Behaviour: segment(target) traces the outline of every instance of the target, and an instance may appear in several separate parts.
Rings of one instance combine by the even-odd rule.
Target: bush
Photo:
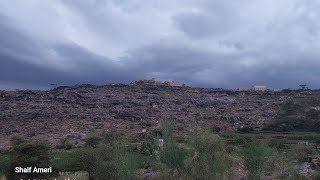
[[[211,129],[213,133],[219,133],[221,130],[221,128],[217,126],[213,126]]]
[[[154,143],[148,142],[143,142],[140,148],[140,154],[147,156],[148,156],[152,155],[155,148],[155,147]]]
[[[307,145],[298,144],[296,145],[292,148],[290,152],[295,159],[299,161],[298,162],[302,163],[304,162],[308,162],[310,157],[315,153],[316,153],[316,151],[314,147],[315,146]]]
[[[56,148],[61,149],[69,150],[72,149],[73,145],[71,141],[67,138],[62,138],[64,139],[60,139],[60,144],[57,145]]]
[[[157,129],[156,129],[152,131],[153,136],[157,138],[162,138],[163,136],[163,134],[161,130]]]
[[[254,141],[255,137],[253,136],[242,136],[238,135],[238,136],[231,137],[233,138],[228,141],[230,141],[232,145],[241,145],[250,143]]]
[[[50,175],[48,174],[18,174],[14,173],[15,167],[30,167],[28,166],[37,167],[50,167],[49,158],[49,153],[50,147],[46,144],[42,142],[36,141],[23,141],[20,139],[15,138],[17,139],[13,139],[12,143],[12,147],[10,151],[10,156],[11,154],[10,161],[9,169],[7,172],[7,178],[10,179],[17,179],[36,178],[41,177],[39,178],[44,178]]]
[[[155,157],[151,156],[139,156],[139,167],[137,168],[142,169],[147,169],[151,167],[155,166],[155,165],[157,161]]]
[[[8,154],[2,153],[0,151],[0,177],[5,174],[8,170],[10,163],[10,159]]]
[[[299,100],[286,102],[282,107],[281,111],[270,124],[263,128],[267,130],[284,131],[309,131],[320,132],[320,111],[314,108],[320,106],[320,98],[316,98],[312,97],[314,98],[304,98]]]
[[[118,146],[112,145],[102,145],[95,148],[90,147],[78,149],[74,151],[73,156],[73,158],[77,160],[79,162],[81,169],[87,171],[89,174],[89,179],[97,179],[101,180],[108,179],[117,179],[118,177],[121,151]]]
[[[126,153],[121,160],[120,166],[119,169],[119,178],[122,179],[136,179],[136,170],[138,169],[139,165],[139,160],[137,155],[132,153]]]
[[[275,139],[273,138],[269,140],[270,144],[270,147],[275,148],[278,150],[287,149],[289,149],[289,147],[290,146],[286,145],[287,141],[287,139]]]
[[[242,149],[241,154],[244,160],[245,166],[247,168],[248,172],[248,178],[252,180],[260,179],[263,172],[264,172],[266,163],[268,159],[272,152],[272,149],[268,147],[268,146],[265,142],[257,141],[246,146]]]
[[[115,132],[109,132],[105,134],[103,139],[102,142],[102,143],[107,144],[112,144],[121,140],[122,136],[119,134]]]
[[[173,128],[172,124],[167,121],[165,121],[162,125],[162,130],[161,128],[162,135],[164,139],[164,145],[160,152],[160,158],[161,162],[165,164],[167,167],[171,169],[172,173],[177,170],[180,177],[181,175],[181,170],[183,169],[184,165],[184,161],[186,157],[186,151],[183,149],[179,147],[172,137],[174,128]]]
[[[183,168],[184,164],[183,164],[186,157],[186,152],[184,149],[180,148],[173,142],[167,142],[161,152],[161,162],[162,162],[168,166],[166,167],[172,168],[170,169],[177,170],[179,174],[180,175],[181,175],[181,171]]]
[[[99,143],[100,145],[100,143],[102,140],[102,138],[95,136],[90,136],[92,137],[88,137],[85,141],[85,146],[90,147],[96,147]]]
[[[59,151],[56,151],[52,153],[50,159],[51,159],[51,163],[54,169],[59,172],[74,172],[83,170],[82,165],[78,160],[78,158],[75,158],[73,153],[75,152],[73,151],[68,151],[63,150]]]
[[[313,179],[320,179],[320,168],[318,168],[312,175]]]
[[[225,145],[224,144],[219,137],[213,135],[208,132],[194,131],[190,136],[190,144],[193,150],[192,149],[191,157],[189,157],[186,163],[186,176],[192,179],[223,179],[227,171],[230,167],[232,162],[227,158],[227,153],[225,149]]]
[[[242,133],[250,133],[254,131],[253,127],[239,127],[241,128],[237,128],[237,132]]]

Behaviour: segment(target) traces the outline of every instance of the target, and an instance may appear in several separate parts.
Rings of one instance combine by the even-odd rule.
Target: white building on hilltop
[[[252,91],[267,91],[267,87],[263,85],[256,85],[252,87]]]

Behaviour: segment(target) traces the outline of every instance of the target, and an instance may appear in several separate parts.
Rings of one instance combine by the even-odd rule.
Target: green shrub
[[[221,128],[217,126],[213,126],[211,129],[213,133],[219,133],[221,130]]]
[[[140,154],[147,156],[148,156],[152,155],[155,148],[155,147],[154,143],[152,143],[148,141],[147,142],[143,142],[140,148]]]
[[[286,146],[287,140],[288,139],[275,139],[273,138],[269,140],[270,144],[270,147],[275,148],[279,150],[283,149],[287,149],[289,148],[287,144]]]
[[[169,122],[168,121],[164,121],[162,124],[162,128],[161,130],[163,137],[165,140],[166,141],[171,141],[172,139],[172,137],[174,129],[173,125]]]
[[[92,137],[88,137],[85,141],[85,146],[90,147],[95,147],[99,144],[101,144],[99,143],[103,140],[102,139],[101,137],[94,136],[90,136]]]
[[[50,161],[54,169],[59,172],[74,172],[83,170],[82,165],[78,160],[78,158],[75,158],[73,153],[75,152],[73,151],[60,150],[51,153]]]
[[[308,178],[300,174],[299,174],[298,170],[292,167],[291,166],[288,170],[287,168],[287,171],[281,175],[280,175],[279,179],[282,180],[308,180]]]
[[[139,160],[137,155],[132,153],[126,153],[121,159],[119,170],[119,178],[122,179],[126,180],[129,179],[137,179],[136,176],[136,172],[139,166]]]
[[[191,155],[186,162],[186,177],[192,179],[223,179],[225,174],[226,174],[228,169],[230,169],[232,162],[227,157],[227,153],[225,149],[225,145],[222,141],[218,136],[214,136],[208,132],[203,132],[198,130],[193,132],[190,136],[190,144],[192,148]]]
[[[320,168],[316,169],[316,170],[312,175],[313,179],[317,180],[315,179],[320,179]]]
[[[121,155],[123,152],[120,148],[119,146],[108,144],[110,145],[102,145],[95,148],[90,147],[84,148],[76,149],[73,154],[73,158],[75,159],[79,162],[81,169],[87,171],[89,174],[89,178],[92,179],[97,179],[101,180],[108,179],[117,179],[118,177],[120,163],[120,159]]]
[[[122,136],[119,134],[115,132],[109,132],[105,134],[103,139],[102,142],[102,143],[107,144],[112,144],[121,140]]]
[[[309,131],[320,132],[320,111],[314,107],[320,107],[320,98],[316,97],[307,97],[309,98],[304,98],[293,101],[292,100],[285,103],[282,107],[280,112],[264,129],[268,130],[283,131]]]
[[[259,141],[258,141],[251,143],[243,148],[241,152],[241,154],[244,160],[245,166],[247,168],[248,172],[248,178],[252,180],[260,179],[263,172],[264,172],[266,163],[272,152],[272,150],[267,144],[267,143]]]
[[[8,170],[10,163],[10,158],[8,154],[4,153],[1,153],[0,151],[0,177],[5,174]]]
[[[161,162],[165,164],[167,167],[171,169],[171,170],[173,174],[175,170],[176,171],[178,172],[178,176],[181,176],[182,170],[184,166],[184,161],[186,157],[186,151],[182,148],[180,148],[173,138],[173,132],[174,128],[173,128],[172,124],[167,121],[164,121],[162,125],[162,133],[164,140],[164,146],[161,148],[160,153],[160,158]]]
[[[139,156],[139,168],[142,169],[147,169],[151,167],[154,167],[157,162],[156,158],[153,156]]]
[[[180,175],[181,173],[181,169],[183,169],[184,164],[183,164],[187,154],[186,155],[186,151],[184,149],[180,148],[173,142],[167,142],[164,146],[161,152],[161,162],[162,162],[168,166],[166,167],[168,167],[174,170],[177,170]]]
[[[297,160],[302,163],[304,162],[308,162],[311,155],[312,156],[315,152],[316,154],[315,148],[313,146],[309,145],[298,144],[294,146],[289,153],[291,153],[293,157]]]
[[[18,174],[14,173],[15,167],[30,167],[28,166],[37,167],[50,167],[49,157],[49,153],[50,147],[45,143],[37,141],[23,141],[20,139],[15,138],[12,143],[12,147],[10,151],[10,156],[11,154],[9,168],[7,172],[7,178],[10,179],[17,179],[36,178],[41,177],[39,178],[44,178],[50,176],[50,174],[38,174],[34,173],[28,174]]]
[[[73,145],[71,141],[69,140],[71,139],[66,138],[62,138],[61,140],[60,138],[60,143],[56,146],[58,149],[62,149],[69,150],[73,148]]]
[[[163,137],[163,133],[162,130],[158,129],[156,129],[152,131],[153,136],[157,138],[162,138]]]
[[[237,132],[242,133],[252,133],[254,131],[253,127],[239,127],[241,128],[237,128]]]
[[[253,136],[239,136],[241,135],[237,136],[231,137],[233,138],[228,141],[231,142],[232,145],[242,145],[250,143],[254,141],[255,137]]]
[[[139,145],[134,144],[130,144],[126,147],[126,151],[132,153],[138,153],[139,151]]]

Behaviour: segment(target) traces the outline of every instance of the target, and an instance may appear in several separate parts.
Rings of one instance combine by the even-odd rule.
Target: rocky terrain
[[[140,133],[148,132],[158,127],[161,121],[166,120],[174,122],[177,128],[183,129],[196,123],[207,123],[218,127],[223,131],[234,131],[240,127],[251,127],[255,129],[260,129],[276,116],[285,102],[291,99],[301,99],[314,96],[319,97],[319,91],[287,92],[283,91],[279,92],[256,92],[246,91],[242,92],[220,89],[209,89],[185,87],[170,87],[162,86],[113,84],[103,86],[81,85],[66,87],[60,87],[47,91],[18,90],[14,91],[0,91],[0,147],[4,149],[8,148],[11,137],[19,136],[37,139],[44,139],[55,145],[62,139],[69,137],[80,143],[90,134],[95,133],[113,131],[127,134],[133,137],[139,137]]]

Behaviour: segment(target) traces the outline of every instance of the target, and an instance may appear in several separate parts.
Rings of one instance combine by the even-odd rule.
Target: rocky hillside
[[[11,137],[19,135],[24,137],[47,140],[53,144],[57,144],[62,138],[69,137],[80,142],[92,133],[114,131],[127,134],[133,137],[137,137],[143,132],[147,133],[158,127],[161,120],[168,120],[174,122],[176,128],[181,130],[196,123],[207,123],[218,127],[223,131],[233,131],[242,126],[260,129],[277,115],[285,101],[315,96],[319,97],[319,92],[315,91],[295,92],[238,92],[220,89],[208,89],[184,87],[174,87],[143,85],[130,85],[114,84],[105,86],[83,85],[56,88],[49,91],[32,91],[28,90],[10,91],[0,91],[0,148],[7,148]]]

